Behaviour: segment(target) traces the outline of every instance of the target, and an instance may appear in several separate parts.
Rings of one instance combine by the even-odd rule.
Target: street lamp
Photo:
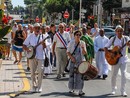
[[[79,19],[79,29],[81,26],[81,12],[82,4],[82,0],[80,0],[80,8]]]
[[[73,25],[74,15],[74,11],[76,10],[72,9],[72,23]]]

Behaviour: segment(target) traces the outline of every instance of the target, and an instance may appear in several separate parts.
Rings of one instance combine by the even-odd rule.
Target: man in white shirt
[[[99,37],[98,35],[94,40],[94,48],[96,56],[95,58],[96,62],[96,65],[98,69],[99,73],[98,74],[98,78],[97,76],[98,79],[101,78],[101,75],[103,79],[106,79],[108,74],[108,64],[106,60],[105,55],[104,48],[106,44],[107,44],[109,40],[104,34],[104,30],[102,29],[100,29],[99,33]]]
[[[124,47],[120,50],[119,49],[119,53],[123,56],[120,57],[118,62],[117,64],[112,66],[112,77],[111,79],[112,93],[110,94],[114,95],[117,88],[116,82],[117,76],[119,69],[121,70],[121,89],[120,87],[121,94],[123,97],[127,97],[126,90],[125,91],[126,83],[126,72],[127,68],[128,56],[126,54],[126,46]],[[114,45],[114,47],[117,46],[121,48],[126,42],[126,45],[130,47],[130,43],[127,41],[129,41],[129,37],[127,36],[123,36],[123,28],[119,25],[117,25],[115,30],[116,36],[111,38],[109,42],[105,45],[105,52],[108,53],[108,48],[110,48],[110,46]],[[114,56],[112,57],[116,58],[118,54],[118,52],[112,55]]]
[[[99,34],[99,30],[101,29],[98,28],[98,24],[96,22],[94,25],[94,28],[91,29],[92,37],[97,37]]]
[[[57,32],[54,36],[52,48],[52,53],[54,57],[56,51],[56,59],[57,65],[56,63],[57,67],[57,79],[60,79],[61,77],[61,73],[63,77],[65,77],[65,73],[64,72],[67,61],[67,57],[66,53],[67,45],[70,40],[70,36],[69,33],[65,32],[64,29],[64,24],[60,23],[59,26],[59,32]]]
[[[15,33],[18,29],[17,23],[15,22],[13,27],[12,28],[12,39],[14,37]]]
[[[32,90],[35,92],[41,92],[42,90],[42,83],[43,71],[44,65],[43,67],[44,62],[43,64],[45,58],[44,57],[44,53],[43,49],[47,46],[46,45],[43,41],[36,49],[35,52],[36,50],[36,54],[34,58],[30,59],[29,60],[29,64],[31,72],[32,86]],[[39,23],[35,23],[34,26],[34,33],[33,33],[28,37],[26,39],[23,44],[23,48],[28,52],[32,52],[31,51],[28,47],[29,45],[30,47],[30,45],[34,47],[44,39],[40,34],[40,25]],[[36,77],[36,72],[35,74],[36,70],[38,73],[38,80]]]

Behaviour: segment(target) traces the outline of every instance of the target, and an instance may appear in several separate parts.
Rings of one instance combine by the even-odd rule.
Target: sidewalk
[[[29,90],[30,88],[29,83],[28,85],[28,80],[27,80],[26,76],[22,67],[22,65],[13,64],[13,61],[9,60],[3,60],[2,65],[0,71],[0,98],[11,98],[8,96],[15,96],[16,94],[17,93],[23,91]],[[28,86],[25,85],[27,84]],[[27,83],[25,83],[26,81]]]

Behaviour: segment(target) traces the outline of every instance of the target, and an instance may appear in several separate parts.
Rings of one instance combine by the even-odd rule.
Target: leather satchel
[[[47,56],[45,56],[44,66],[47,67],[48,67],[49,63],[49,60]]]
[[[48,67],[49,65],[49,59],[46,54],[46,51],[44,50],[45,55],[44,66],[44,67]]]

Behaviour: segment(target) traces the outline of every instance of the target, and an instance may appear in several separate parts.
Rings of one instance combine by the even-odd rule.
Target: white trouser
[[[37,59],[36,58],[32,59],[29,59],[29,64],[31,72],[32,86],[33,88],[34,86],[37,87],[39,90],[41,87],[43,75],[43,67],[44,69],[43,62],[45,60],[41,59]],[[36,77],[36,71],[38,74],[38,80]]]
[[[120,87],[121,92],[125,92],[126,80],[126,72],[127,64],[125,63],[123,64],[119,64],[112,66],[112,76],[111,80],[112,86],[112,90],[115,90],[116,88],[116,81],[119,68],[121,71],[121,89]]]
[[[63,74],[64,72],[67,61],[66,49],[64,49],[56,48],[56,61],[57,65],[56,63],[57,67],[57,74]]]
[[[101,52],[97,52],[96,55],[96,65],[99,71],[98,75],[100,75],[100,76],[104,74],[104,75],[108,75],[108,70],[109,72],[108,65],[108,64],[104,56],[105,56],[105,54]]]
[[[108,70],[109,72],[108,65],[109,64],[104,64],[100,63],[97,67],[99,71],[98,75],[101,75],[99,76],[104,75],[108,75]]]

